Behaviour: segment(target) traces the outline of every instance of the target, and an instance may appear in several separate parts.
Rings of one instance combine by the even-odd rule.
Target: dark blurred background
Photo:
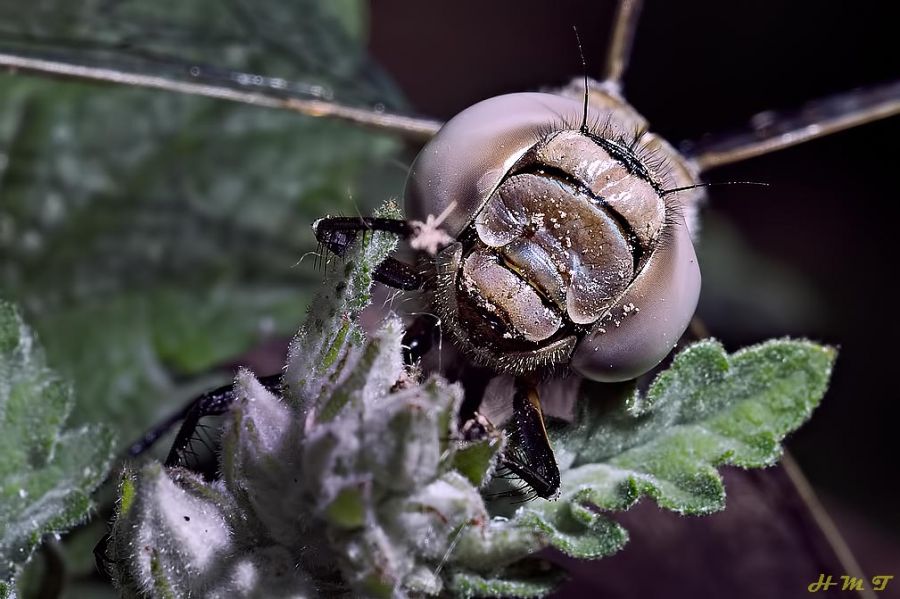
[[[841,347],[831,388],[813,418],[787,443],[868,573],[900,574],[900,515],[895,490],[900,469],[896,444],[900,406],[894,380],[898,333],[894,280],[897,270],[898,172],[900,121],[897,117],[708,173],[706,181],[752,180],[771,184],[768,188],[732,186],[710,189],[698,246],[705,283],[699,313],[713,334],[731,350],[775,336],[802,336]],[[674,143],[742,126],[757,112],[797,107],[808,99],[900,78],[900,55],[896,42],[896,4],[834,2],[698,2],[649,1],[644,6],[631,65],[624,82],[626,96],[658,132]],[[581,71],[572,25],[578,26],[591,76],[601,75],[613,2],[567,0],[560,2],[523,1],[414,3],[398,0],[374,0],[371,50],[420,113],[447,118],[474,102],[496,94],[563,85]]]

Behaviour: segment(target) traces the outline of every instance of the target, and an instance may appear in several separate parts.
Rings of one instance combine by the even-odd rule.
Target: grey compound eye
[[[452,208],[442,226],[457,241],[436,257],[432,292],[434,308],[461,349],[477,362],[511,374],[524,374],[569,363],[574,370],[597,382],[633,379],[652,368],[667,355],[687,326],[695,310],[700,288],[700,275],[689,232],[676,207],[665,195],[655,174],[623,142],[578,128],[583,104],[564,97],[536,92],[493,97],[457,114],[425,147],[412,167],[405,194],[407,217],[421,221]]]

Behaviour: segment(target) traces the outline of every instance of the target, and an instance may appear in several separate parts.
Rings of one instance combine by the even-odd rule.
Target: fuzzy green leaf
[[[395,240],[377,233],[361,240],[333,269],[293,346],[286,373],[290,397],[275,397],[244,370],[236,378],[237,399],[226,419],[220,463],[221,480],[208,484],[178,469],[165,470],[156,463],[126,477],[120,489],[120,505],[111,545],[115,574],[121,588],[167,590],[177,595],[202,593],[210,580],[220,581],[229,596],[251,591],[254,596],[272,596],[269,586],[278,582],[256,556],[268,550],[292,557],[291,579],[282,578],[285,587],[302,596],[308,583],[370,596],[398,597],[441,594],[459,571],[472,574],[456,582],[494,594],[516,592],[532,595],[545,593],[554,574],[544,567],[537,578],[513,566],[547,544],[543,534],[501,518],[490,518],[477,485],[487,477],[502,438],[491,438],[494,450],[467,462],[467,477],[454,470],[456,424],[463,390],[435,375],[420,383],[403,367],[401,345],[403,332],[399,319],[389,316],[368,340],[353,320],[368,300],[374,267],[391,251]],[[245,575],[229,575],[238,561]]]
[[[492,464],[496,463],[498,457],[502,452],[505,446],[504,439],[500,437],[488,437],[484,439],[463,445],[457,449],[453,455],[452,467],[469,480],[473,485],[480,487],[487,483],[487,479],[493,471]]]
[[[705,514],[725,508],[725,490],[716,468],[725,465],[753,468],[773,465],[780,455],[782,438],[805,422],[825,393],[836,351],[807,341],[775,340],[739,351],[729,357],[717,341],[698,342],[677,355],[671,367],[657,377],[645,396],[635,393],[628,402],[597,406],[586,400],[578,426],[560,435],[555,446],[562,463],[562,495],[557,502],[537,501],[518,512],[519,521],[548,533],[554,546],[568,554],[584,558],[597,558],[617,551],[627,540],[627,532],[599,512],[629,509],[642,495],[650,495],[660,506],[684,514]]]
[[[361,247],[346,260],[333,259],[320,291],[312,302],[306,321],[291,344],[285,378],[293,402],[302,405],[316,402],[318,398],[329,395],[328,391],[336,387],[349,351],[360,346],[364,337],[355,319],[370,300],[370,289],[374,281],[374,270],[397,246],[396,236],[377,232],[360,240]],[[321,407],[332,416],[343,408],[342,400],[347,394],[337,393],[330,397],[330,404]],[[361,365],[355,370],[356,377],[341,383],[345,388],[354,386],[353,380],[362,385],[370,373],[370,369]],[[376,212],[376,217],[397,218],[401,215],[396,205],[390,202]],[[399,375],[399,363],[387,369]],[[374,350],[368,357],[374,359]]]
[[[454,575],[448,586],[455,596],[467,598],[474,597],[542,597],[550,593],[566,579],[557,569],[541,563],[530,563],[530,568],[525,569],[524,564],[530,561],[525,561],[513,572],[504,572],[496,576],[486,577],[466,572],[460,572]]]
[[[76,429],[62,430],[74,404],[71,387],[46,366],[44,356],[33,334],[10,303],[0,300],[0,481],[0,597],[11,590],[7,586],[38,545],[45,534],[59,534],[85,519],[91,506],[90,495],[106,475],[112,456],[112,436],[106,428],[99,426],[83,426]]]

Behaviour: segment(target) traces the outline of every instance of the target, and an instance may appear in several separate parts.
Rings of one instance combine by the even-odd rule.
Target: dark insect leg
[[[97,569],[106,579],[111,580],[112,576],[111,566],[115,564],[115,560],[109,557],[108,552],[109,545],[112,537],[110,533],[106,533],[94,547],[93,553]]]
[[[501,459],[501,465],[514,473],[532,488],[536,495],[548,499],[554,497],[558,493],[560,482],[560,474],[544,423],[539,397],[535,381],[530,377],[517,377],[513,404],[513,418],[508,427],[509,444]]]
[[[378,282],[382,283],[390,287],[407,291],[417,290],[422,287],[423,281],[419,273],[410,266],[393,258],[389,257],[376,268],[374,274],[374,279]]]
[[[435,317],[428,314],[424,314],[417,317],[406,330],[402,340],[403,355],[404,363],[408,365],[412,365],[419,361],[426,353],[432,349],[437,336],[436,332],[438,328],[434,323]]]
[[[312,226],[315,235],[318,241],[334,254],[342,256],[353,243],[361,232],[380,231],[392,233],[404,239],[413,235],[414,230],[411,224],[406,220],[371,217],[327,217],[316,220]]]
[[[351,245],[355,242],[359,234],[374,231],[379,231],[392,233],[404,239],[410,237],[415,232],[412,226],[407,220],[369,217],[327,217],[313,222],[313,231],[320,244],[337,256],[343,256]],[[419,289],[422,285],[422,279],[414,268],[393,258],[388,258],[376,268],[374,275],[375,280],[392,287],[405,290]]]
[[[185,418],[193,406],[196,399],[190,402],[183,408],[155,425],[150,429],[139,439],[131,444],[127,453],[129,457],[135,458],[141,455],[147,451],[178,422]]]
[[[201,418],[219,415],[226,413],[234,402],[236,398],[233,383],[205,393],[191,403],[166,459],[163,465],[170,467],[178,465],[181,460],[181,452],[189,445],[195,434]],[[281,395],[283,389],[281,373],[260,378],[259,381],[265,388],[274,393]]]
[[[203,416],[221,415],[227,411],[235,399],[233,384],[228,384],[207,392],[194,399],[181,410],[159,423],[147,432],[142,438],[131,445],[128,451],[129,457],[136,457],[147,451],[157,440],[168,432],[178,421],[184,421],[177,435],[166,461],[167,467],[178,463],[180,453],[187,447],[194,435],[200,420]],[[267,389],[277,394],[282,394],[282,376],[280,373],[259,378],[261,384]]]

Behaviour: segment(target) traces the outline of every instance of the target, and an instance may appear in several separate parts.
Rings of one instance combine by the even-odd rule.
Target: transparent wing
[[[755,116],[744,130],[708,136],[695,141],[682,144],[682,150],[691,157],[702,171],[750,159],[868,123],[900,114],[900,80],[876,86],[852,91],[823,98],[810,102],[793,112],[768,111]]]

